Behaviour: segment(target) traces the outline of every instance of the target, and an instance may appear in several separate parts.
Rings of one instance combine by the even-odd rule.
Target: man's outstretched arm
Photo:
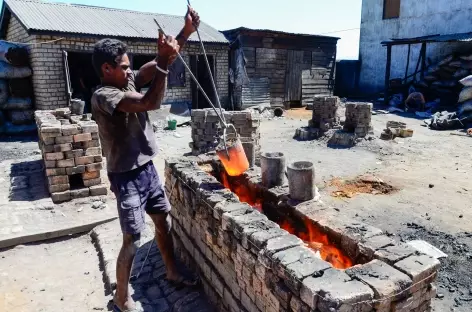
[[[166,79],[167,74],[163,72],[168,70],[168,65],[170,64],[170,60],[175,57],[176,54],[179,50],[179,46],[176,40],[170,36],[164,39],[162,33],[160,33],[158,44],[160,53],[154,66],[155,68],[154,78],[148,91],[143,95],[137,92],[125,92],[116,109],[121,112],[132,113],[142,112],[159,109],[165,93]],[[163,70],[162,71],[158,70],[156,66]]]
[[[183,28],[176,38],[181,50],[182,50],[185,44],[188,39],[196,30],[200,23],[200,19],[198,13],[189,6],[185,18],[185,24]],[[141,88],[152,80],[156,72],[157,56],[154,60],[147,63],[140,68],[138,73],[136,76],[135,82],[137,89]],[[170,59],[169,65],[171,65],[175,59],[176,58]]]

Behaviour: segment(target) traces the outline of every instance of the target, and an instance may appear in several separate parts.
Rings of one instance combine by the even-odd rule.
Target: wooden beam
[[[420,75],[422,80],[423,80],[425,75],[424,75],[426,68],[426,53],[427,43],[423,43],[422,45],[421,52],[422,58],[421,73]]]
[[[384,99],[385,105],[388,105],[389,89],[389,85],[391,70],[391,62],[392,50],[392,46],[387,46],[387,58],[385,76],[385,84]]]
[[[411,46],[409,43],[408,47],[407,60],[405,73],[404,82],[405,84],[407,81],[407,79],[409,67],[410,61],[411,50]]]

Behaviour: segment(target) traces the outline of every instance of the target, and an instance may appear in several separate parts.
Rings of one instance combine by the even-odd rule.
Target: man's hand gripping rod
[[[177,50],[177,55],[180,60],[184,65],[187,70],[190,74],[192,79],[195,83],[200,91],[201,91],[203,95],[210,105],[212,107],[219,118],[221,123],[222,123],[223,128],[226,129],[227,127],[223,114],[219,115],[218,111],[208,96],[205,92],[187,64],[179,52]],[[165,36],[167,36],[163,29],[155,18],[154,19],[154,20],[159,29],[160,32]],[[218,104],[220,105],[220,109],[221,111],[221,106],[218,98]],[[210,75],[211,77],[211,73],[210,71]],[[213,81],[213,76],[212,79]]]

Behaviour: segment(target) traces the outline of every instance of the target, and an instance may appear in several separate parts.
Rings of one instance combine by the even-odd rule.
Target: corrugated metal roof
[[[230,33],[249,32],[253,32],[268,33],[285,35],[294,36],[308,37],[319,38],[323,38],[337,40],[341,39],[339,37],[335,37],[322,35],[311,34],[301,33],[293,33],[275,30],[265,29],[253,29],[245,27],[238,27],[240,28],[231,29],[222,31],[222,33],[228,34]]]
[[[166,33],[176,36],[182,28],[184,20],[182,16],[178,16],[123,10],[100,7],[29,0],[4,0],[4,3],[29,31],[38,32],[51,32],[114,37],[149,39],[157,39],[158,31],[154,19],[158,20]],[[229,43],[224,35],[209,25],[202,22],[199,29],[203,41],[214,43]],[[198,41],[198,36],[193,34],[188,41]]]
[[[383,45],[392,45],[411,44],[418,43],[449,42],[468,42],[472,41],[472,31],[467,33],[461,33],[442,35],[439,34],[419,37],[410,38],[392,39],[389,41],[384,41],[380,43]]]

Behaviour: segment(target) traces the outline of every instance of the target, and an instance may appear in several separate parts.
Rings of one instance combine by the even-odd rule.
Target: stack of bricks
[[[214,151],[221,142],[223,131],[220,120],[216,113],[213,109],[198,109],[192,111],[191,121],[192,131],[192,140],[194,141],[189,144],[193,155],[198,155]],[[235,111],[227,112],[223,110],[226,123],[233,124],[242,141],[246,142],[250,140],[254,142],[254,150],[256,157],[256,163],[258,163],[260,152],[260,117],[256,112],[248,111]],[[230,127],[226,132],[231,133],[232,129]]]
[[[372,103],[346,103],[346,118],[344,126],[344,130],[347,132],[355,133],[356,137],[361,138],[366,137],[372,130],[371,120],[372,116]]]
[[[285,199],[289,193],[283,188],[265,189],[264,204],[272,203],[276,209],[294,209],[293,216],[303,219],[309,217],[312,222],[327,232],[358,265],[342,270],[334,269],[331,264],[323,260],[299,238],[288,233],[251,206],[240,201],[236,195],[223,187],[217,179],[200,169],[216,163],[215,159],[202,154],[200,156],[165,160],[166,192],[173,207],[171,214],[173,221],[172,234],[177,255],[191,268],[199,271],[205,292],[218,311],[252,311],[256,312],[301,311],[326,312],[337,311],[388,312],[431,312],[431,300],[436,294],[435,282],[440,262],[436,259],[420,253],[408,245],[396,242],[379,229],[321,208],[313,213],[316,203],[309,201],[293,207]],[[260,176],[257,170],[251,170],[243,174],[249,185],[260,185]]]
[[[339,105],[340,101],[338,97],[334,96],[318,95],[314,97],[313,108],[312,122],[311,126],[315,128],[319,128],[323,132],[331,129],[339,125],[340,120],[337,116],[337,112]]]
[[[91,115],[76,116],[71,114],[68,107],[54,110],[36,111],[35,118],[38,129],[39,145],[45,165],[45,172],[48,188],[54,203],[58,203],[84,197],[103,195],[107,195],[107,187],[103,184],[100,171],[103,167],[102,152],[99,139],[97,124],[91,120]],[[78,176],[81,183],[76,187],[70,184],[70,176]]]

